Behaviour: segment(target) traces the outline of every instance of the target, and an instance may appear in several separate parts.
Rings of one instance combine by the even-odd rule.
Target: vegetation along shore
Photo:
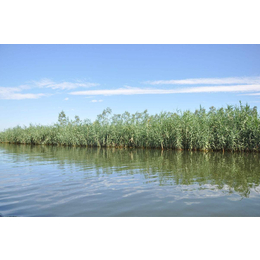
[[[17,126],[0,132],[0,142],[6,142],[20,144],[36,144],[57,145],[80,146],[115,147],[157,148],[164,149],[179,149],[212,151],[260,151],[260,119],[256,107],[251,108],[248,104],[244,105],[240,104],[239,106],[229,106],[217,109],[213,106],[207,111],[202,107],[194,112],[189,111],[163,112],[153,115],[149,115],[147,111],[140,113],[131,114],[127,112],[112,115],[112,111],[109,107],[102,112],[93,123],[89,119],[82,120],[76,115],[74,120],[70,120],[63,111],[59,115],[57,123],[49,126],[33,125],[26,127]]]

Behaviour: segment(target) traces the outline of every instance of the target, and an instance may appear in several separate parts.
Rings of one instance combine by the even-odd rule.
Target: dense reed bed
[[[50,126],[32,125],[25,127],[18,126],[14,128],[7,129],[0,133],[0,142],[7,142],[21,144],[39,144],[58,145],[81,146],[116,147],[136,147],[149,148],[172,149],[206,150],[251,151],[260,151],[260,120],[256,107],[252,108],[248,105],[243,106],[240,102],[240,106],[228,106],[224,108],[217,109],[212,107],[207,111],[202,107],[194,112],[188,111],[164,112],[154,115],[149,115],[146,110],[140,113],[131,114],[127,112],[113,115],[110,108],[105,109],[97,118],[93,123],[89,119],[81,120],[77,115],[73,121],[67,117],[63,111],[59,114],[58,123]]]

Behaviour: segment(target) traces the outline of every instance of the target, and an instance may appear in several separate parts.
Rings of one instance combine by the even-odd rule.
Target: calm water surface
[[[149,150],[81,148],[0,144],[0,215],[5,216],[260,216],[260,154],[246,153],[213,153]]]

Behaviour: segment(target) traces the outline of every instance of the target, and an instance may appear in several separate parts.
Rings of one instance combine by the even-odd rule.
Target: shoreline
[[[127,146],[107,146],[87,145],[77,145],[57,144],[51,144],[23,143],[14,143],[7,141],[3,142],[0,142],[0,144],[22,145],[29,146],[43,146],[64,147],[70,147],[91,148],[99,148],[118,149],[122,149],[120,150],[127,149],[134,149],[151,150],[172,151],[182,151],[197,152],[210,153],[208,152],[219,153],[226,153],[224,152],[231,153],[260,153],[260,150],[244,150],[218,149],[207,149],[209,150],[203,149],[196,149],[176,148],[171,148],[151,147],[141,147],[137,146],[133,147]]]

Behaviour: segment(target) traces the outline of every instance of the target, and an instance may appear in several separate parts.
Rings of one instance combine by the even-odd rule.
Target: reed
[[[33,125],[26,127],[17,126],[0,132],[0,142],[6,142],[20,144],[40,144],[57,145],[80,146],[117,147],[132,147],[170,149],[175,149],[227,151],[260,151],[260,119],[256,107],[251,108],[247,103],[244,107],[240,102],[239,106],[228,106],[224,108],[217,109],[213,106],[207,111],[201,107],[194,112],[189,111],[163,112],[153,115],[149,115],[147,111],[140,113],[131,114],[127,112],[113,115],[110,108],[105,109],[102,114],[98,115],[94,123],[87,119],[82,121],[77,115],[74,120],[70,120],[63,111],[59,115],[57,123],[51,126]]]

